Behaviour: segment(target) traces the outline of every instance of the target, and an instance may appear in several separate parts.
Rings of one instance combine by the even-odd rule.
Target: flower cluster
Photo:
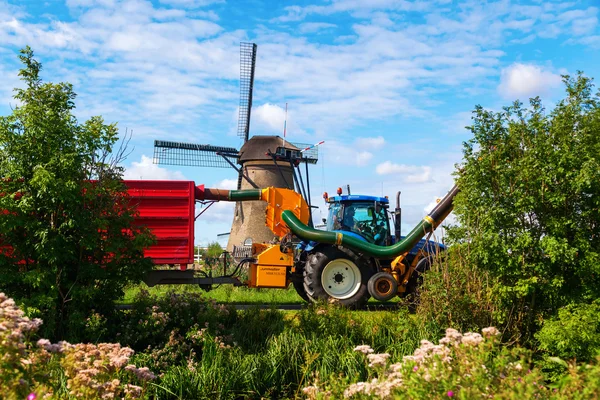
[[[32,353],[28,351],[27,339],[38,330],[42,323],[41,319],[34,319],[32,320],[25,316],[23,311],[16,306],[14,300],[7,297],[4,293],[0,293],[0,387],[3,388],[3,392],[14,393],[21,393],[28,390],[29,387],[37,386],[36,377],[28,372],[34,363],[46,361],[41,359],[44,355]]]
[[[494,389],[503,385],[511,390],[515,383],[520,384],[528,379],[521,377],[521,365],[514,356],[502,358],[504,364],[500,367],[496,367],[491,360],[495,358],[490,356],[495,350],[496,338],[500,333],[495,327],[482,329],[482,334],[474,332],[461,333],[454,329],[449,328],[437,345],[423,339],[413,354],[403,357],[401,362],[388,365],[389,353],[376,354],[370,346],[365,345],[355,346],[354,351],[364,354],[369,367],[373,373],[368,381],[355,383],[343,388],[337,388],[339,393],[334,393],[331,398],[373,397],[383,399],[392,398],[401,393],[411,398],[425,398],[437,393],[437,397],[454,397],[463,390],[468,397],[490,396]],[[320,391],[318,384],[314,383],[302,391],[310,398],[327,398],[331,397]],[[537,383],[536,390],[544,390]]]
[[[60,361],[67,377],[67,386],[70,390],[70,394],[76,397],[87,398],[96,396],[104,399],[113,398],[126,394],[130,398],[135,398],[139,392],[140,396],[144,389],[136,385],[124,384],[114,377],[123,369],[130,372],[143,382],[157,378],[146,368],[138,368],[133,365],[128,365],[129,360],[135,351],[119,344],[102,343],[97,345],[91,344],[84,344],[68,345],[63,348],[64,358]]]
[[[134,351],[119,344],[104,343],[96,345],[90,344],[73,344],[63,341],[55,343],[43,338],[38,340],[35,344],[31,342],[31,337],[38,329],[42,322],[38,319],[30,320],[5,294],[0,293],[0,366],[0,386],[3,390],[2,396],[9,398],[45,399],[53,396],[52,390],[47,384],[50,378],[46,370],[51,360],[57,368],[62,369],[67,379],[67,386],[71,395],[77,398],[139,398],[143,396],[144,387],[122,382],[118,377],[121,370],[130,371],[133,378],[139,380],[145,387],[145,382],[156,377],[146,368],[137,368],[133,365],[127,365]]]

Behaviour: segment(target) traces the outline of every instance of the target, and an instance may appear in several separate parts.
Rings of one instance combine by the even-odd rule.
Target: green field
[[[148,287],[143,282],[138,285],[131,286],[126,289],[122,303],[126,304],[131,303],[137,294],[142,290],[147,290],[150,294],[155,295],[165,294],[169,292],[184,293],[201,293],[204,297],[216,300],[218,302],[232,304],[255,304],[259,305],[268,304],[306,304],[306,302],[299,296],[291,285],[286,289],[277,289],[237,287],[230,285],[221,285],[207,292],[194,285],[159,285],[152,287]],[[370,299],[369,304],[378,304],[378,300]],[[391,302],[398,302],[402,300],[398,297],[389,301]]]

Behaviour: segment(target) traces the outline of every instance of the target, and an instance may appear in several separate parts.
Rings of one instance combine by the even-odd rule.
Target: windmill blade
[[[153,164],[184,166],[212,167],[225,168],[231,168],[231,164],[226,161],[223,157],[225,157],[234,163],[237,162],[238,152],[237,148],[199,144],[184,143],[167,141],[155,140],[154,145],[154,153]]]
[[[238,125],[238,136],[243,138],[245,144],[249,137],[250,117],[252,105],[253,90],[256,59],[257,45],[253,43],[246,43],[242,42],[240,45],[240,99]]]

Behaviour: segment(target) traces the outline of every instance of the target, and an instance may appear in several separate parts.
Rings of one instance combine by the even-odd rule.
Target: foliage
[[[215,259],[220,257],[224,250],[218,242],[212,242],[205,248],[200,248],[199,251],[201,256],[203,260],[206,260],[207,258],[211,258]]]
[[[423,320],[436,321],[438,326],[447,326],[462,330],[476,330],[480,327],[494,325],[497,321],[496,317],[499,307],[493,291],[496,282],[489,272],[480,270],[465,260],[469,257],[462,252],[469,249],[458,246],[452,246],[440,257],[433,264],[430,270],[426,273],[424,281],[420,291],[417,313]]]
[[[494,327],[484,328],[482,334],[470,332],[463,334],[449,328],[437,346],[426,340],[421,341],[420,347],[411,355],[403,357],[402,361],[392,363],[393,357],[386,353],[378,354],[367,345],[358,346],[353,350],[364,355],[364,362],[369,366],[369,380],[353,383],[342,380],[316,381],[302,389],[309,399],[368,398],[384,399],[399,398],[422,399],[439,399],[458,398],[462,399],[485,398],[512,399],[532,398],[557,399],[594,399],[600,389],[600,365],[571,366],[569,374],[552,386],[546,385],[540,371],[530,367],[528,360],[532,354],[523,348],[502,346],[496,336],[500,334]]]
[[[518,347],[503,346],[498,339],[499,332],[493,328],[484,329],[482,335],[448,329],[438,345],[432,345],[439,329],[419,325],[415,318],[405,313],[382,312],[376,313],[354,312],[331,305],[308,308],[299,314],[286,314],[273,310],[263,312],[257,309],[238,312],[235,320],[199,325],[198,321],[211,320],[214,310],[196,307],[184,334],[159,330],[170,336],[151,348],[133,355],[133,350],[118,344],[71,344],[64,342],[54,344],[44,338],[35,342],[34,334],[42,321],[26,318],[12,300],[0,293],[0,350],[4,356],[0,362],[0,385],[4,399],[21,399],[27,396],[41,398],[150,398],[173,399],[204,398],[226,399],[243,398],[296,398],[303,395],[312,398],[389,398],[395,397],[421,399],[457,397],[462,399],[486,397],[511,399],[533,398],[584,399],[593,397],[600,389],[600,359],[590,365],[569,365],[567,374],[552,385],[546,384],[540,371],[529,364],[531,352]],[[176,315],[184,301],[178,297],[176,302],[162,304],[165,314]],[[126,317],[139,318],[140,314],[126,313]],[[132,323],[122,329],[134,329]]]
[[[76,398],[85,398],[89,399],[122,397],[128,399],[143,397],[148,381],[157,378],[146,368],[139,368],[128,362],[134,350],[122,347],[118,344],[79,344],[73,345],[63,341],[55,344],[46,339],[39,339],[35,345],[32,339],[42,323],[39,319],[30,320],[4,293],[0,293],[0,355],[0,385],[3,399],[44,398],[63,397],[67,394]],[[67,381],[65,386],[61,381],[62,376]]]
[[[545,320],[540,331],[536,333],[536,338],[539,342],[539,349],[544,350],[550,355],[559,357],[565,360],[576,359],[580,361],[590,361],[600,354],[600,299],[590,304],[577,304],[565,306],[558,311],[558,316]]]
[[[113,309],[112,302],[122,296],[126,284],[139,280],[151,266],[150,261],[143,258],[143,248],[152,243],[148,232],[130,229],[134,214],[121,179],[123,170],[116,165],[123,157],[123,149],[111,157],[113,146],[119,141],[116,124],[105,124],[101,117],[93,117],[81,125],[73,115],[75,94],[69,83],[43,83],[40,77],[41,64],[35,60],[32,50],[27,47],[21,51],[20,58],[24,65],[19,74],[25,85],[25,89],[16,89],[15,98],[19,104],[8,117],[0,117],[0,211],[0,242],[11,247],[0,251],[0,288],[24,306],[27,314],[44,318],[44,334],[54,338],[76,338],[85,336],[85,323],[91,309],[107,316]]]
[[[493,289],[502,306],[497,317],[501,323],[517,327],[526,341],[531,339],[541,320],[566,304],[599,298],[600,292],[600,134],[600,97],[593,94],[592,80],[580,74],[576,78],[564,77],[566,96],[547,114],[539,98],[531,99],[527,110],[519,101],[499,112],[488,111],[479,106],[475,109],[471,128],[474,137],[463,145],[464,160],[456,182],[462,190],[454,200],[454,211],[461,226],[450,230],[452,242],[459,245],[467,265],[490,274],[496,283]]]
[[[117,327],[116,335],[122,344],[126,344],[136,350],[140,350],[159,346],[169,342],[171,338],[184,335],[190,330],[198,330],[198,327],[210,328],[212,333],[216,333],[219,327],[232,326],[237,317],[235,309],[231,306],[217,305],[214,300],[205,298],[199,293],[188,292],[180,293],[170,292],[163,296],[150,295],[147,291],[141,291],[134,300],[131,309],[127,311],[111,324]]]

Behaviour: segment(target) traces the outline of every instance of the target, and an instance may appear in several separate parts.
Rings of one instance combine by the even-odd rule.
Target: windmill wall
[[[276,237],[265,225],[265,217],[266,203],[263,201],[247,201],[236,203],[235,211],[227,248],[228,251],[233,251],[233,245],[237,246],[241,245],[248,239],[252,239],[253,242],[270,242]],[[262,160],[258,161],[248,161],[244,162],[242,168],[245,174],[261,188],[271,187],[269,186],[294,189],[293,178],[293,171],[291,166],[278,163],[279,168],[270,160]],[[244,179],[242,179],[241,189],[253,189],[253,187]]]

